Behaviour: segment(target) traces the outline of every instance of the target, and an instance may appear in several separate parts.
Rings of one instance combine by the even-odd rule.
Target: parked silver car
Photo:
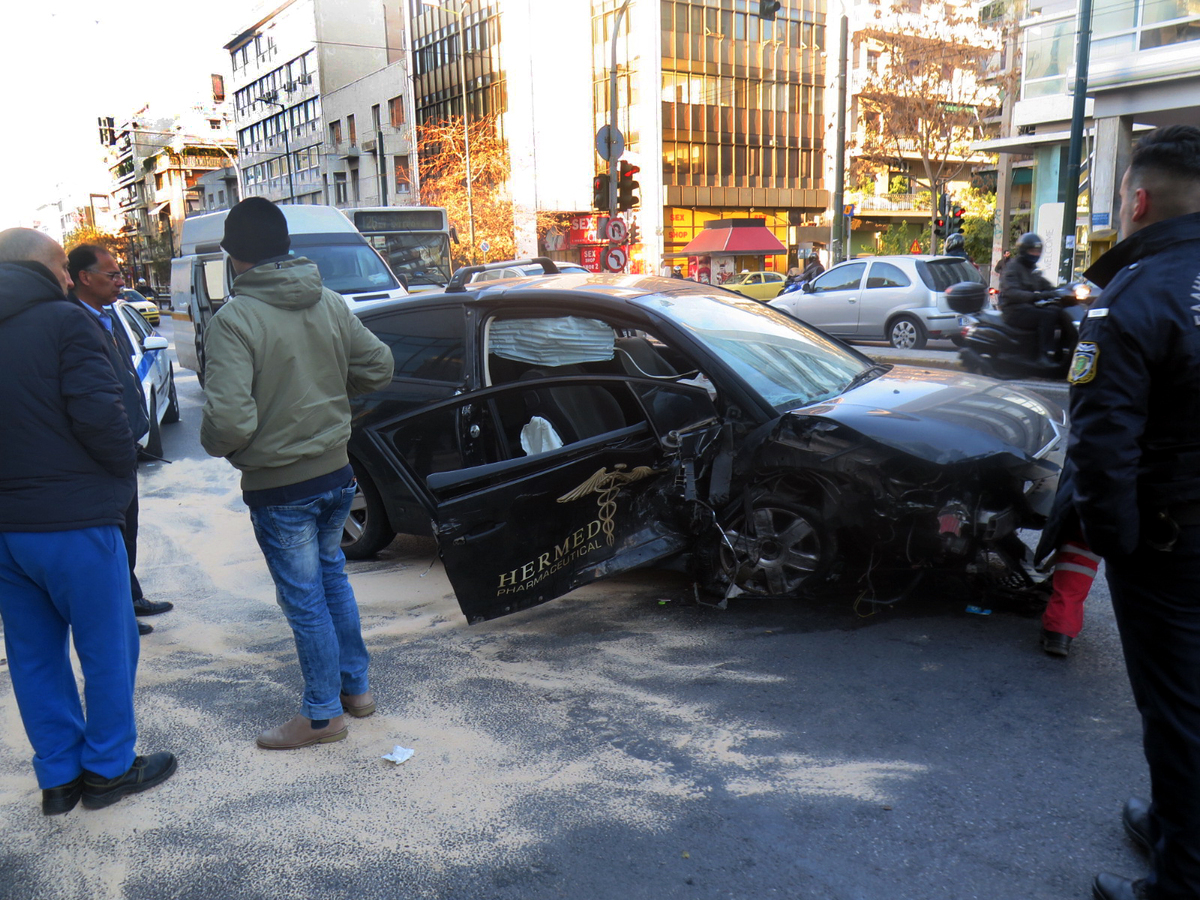
[[[984,283],[983,277],[970,261],[957,257],[918,255],[872,257],[847,261],[834,266],[800,290],[783,293],[768,304],[785,311],[831,335],[848,339],[887,340],[892,346],[903,349],[921,349],[929,338],[939,338],[958,331],[960,317],[947,306],[944,292],[951,285],[962,282]]]

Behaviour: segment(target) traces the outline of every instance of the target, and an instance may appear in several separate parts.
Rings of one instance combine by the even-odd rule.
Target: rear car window
[[[394,377],[453,383],[461,382],[464,375],[464,317],[460,306],[393,313],[369,319],[369,327],[392,351],[394,362]]]
[[[943,292],[952,285],[963,282],[983,283],[983,279],[979,272],[968,260],[959,258],[944,258],[927,261],[917,260],[917,269],[926,285],[935,291]]]
[[[876,262],[872,266],[867,282],[867,288],[908,287],[911,283],[909,279],[900,268],[890,263]]]

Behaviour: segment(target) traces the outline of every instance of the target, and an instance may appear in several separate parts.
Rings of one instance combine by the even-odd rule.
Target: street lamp
[[[457,11],[432,0],[422,0],[423,5],[439,9],[457,18],[460,45],[458,59],[460,86],[462,97],[463,136],[466,179],[466,189],[472,264],[475,260],[475,226],[473,210],[473,199],[469,133],[468,101],[465,68],[465,44],[464,7],[467,0],[459,0],[459,7]]]
[[[290,126],[287,120],[287,104],[261,95],[256,99],[279,107],[284,111],[283,126],[289,190],[289,201],[294,204],[295,199],[292,161],[290,147]]]

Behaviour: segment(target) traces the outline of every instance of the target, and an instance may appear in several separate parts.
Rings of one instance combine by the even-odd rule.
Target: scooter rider
[[[1003,320],[1015,328],[1037,332],[1037,353],[1039,360],[1054,364],[1058,355],[1055,340],[1056,327],[1063,330],[1064,344],[1074,343],[1073,324],[1060,308],[1035,306],[1037,301],[1055,298],[1056,288],[1035,268],[1042,254],[1043,242],[1037,234],[1027,233],[1021,236],[1017,246],[1017,255],[1003,270],[999,299]]]

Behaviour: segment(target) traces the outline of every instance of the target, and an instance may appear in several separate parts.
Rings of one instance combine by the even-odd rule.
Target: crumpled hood
[[[59,286],[34,270],[15,263],[0,264],[0,324],[36,304],[49,300],[61,300],[65,299]]]
[[[323,286],[317,265],[306,258],[297,257],[286,260],[259,265],[238,276],[233,283],[233,295],[251,297],[282,309],[302,309],[314,306],[321,297]]]
[[[788,416],[819,417],[846,426],[879,443],[925,460],[942,465],[1006,453],[1029,462],[1065,433],[1065,417],[1061,409],[1049,401],[993,379],[947,371],[896,366],[890,372],[840,396],[788,412]]]

